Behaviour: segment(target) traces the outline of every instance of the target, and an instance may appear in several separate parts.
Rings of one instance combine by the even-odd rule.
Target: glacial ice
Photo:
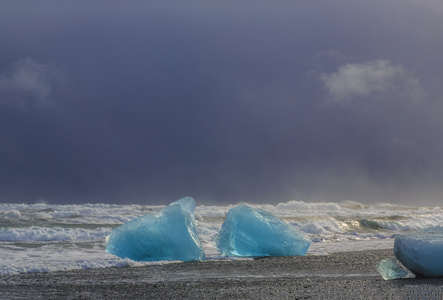
[[[433,277],[443,276],[443,227],[437,226],[418,231],[400,234],[396,236],[394,244],[394,256],[408,269],[412,272],[418,275]]]
[[[197,228],[193,212],[196,206],[194,199],[190,197],[186,197],[172,203],[159,212],[154,214],[147,214],[122,225],[111,230],[111,234],[107,237],[106,246],[106,251],[121,258],[127,258],[138,261],[180,260],[184,261],[205,260],[205,255],[197,232]]]
[[[304,233],[286,223],[270,213],[264,210],[253,208],[245,204],[241,204],[231,209],[230,209],[218,235],[215,240],[217,248],[223,256],[243,256],[247,257],[260,256],[284,256],[305,255],[310,245],[311,241]]]
[[[388,280],[404,278],[408,278],[409,274],[408,271],[403,268],[397,264],[397,262],[393,259],[384,259],[377,263],[376,267],[379,273],[382,275],[383,279]]]

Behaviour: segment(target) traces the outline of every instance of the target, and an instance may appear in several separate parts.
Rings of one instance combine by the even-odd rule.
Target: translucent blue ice
[[[377,263],[376,267],[379,273],[382,275],[383,279],[388,280],[404,278],[408,278],[409,274],[408,271],[403,268],[397,264],[397,262],[393,259],[384,259]]]
[[[443,227],[437,226],[414,232],[404,233],[396,236],[394,244],[394,253],[396,258],[408,269],[415,274],[432,277],[443,276]]]
[[[282,256],[305,255],[310,245],[311,241],[306,235],[265,210],[255,209],[245,204],[240,204],[237,207],[230,209],[218,235],[216,238],[216,245],[223,256],[244,256],[248,257],[257,256]]]
[[[129,258],[133,260],[140,261],[177,260],[183,261],[204,260],[205,256],[198,234],[194,216],[195,202],[191,197],[186,197],[172,203],[161,211],[154,214],[147,214],[122,225],[111,230],[111,234],[107,238],[106,247],[106,251],[122,258]]]

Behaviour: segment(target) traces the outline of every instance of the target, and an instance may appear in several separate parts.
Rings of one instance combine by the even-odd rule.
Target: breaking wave
[[[7,242],[31,242],[54,241],[90,241],[104,239],[109,234],[110,230],[109,228],[101,228],[92,230],[77,228],[66,228],[54,227],[50,228],[40,227],[28,227],[26,228],[6,228],[0,229],[0,241]]]

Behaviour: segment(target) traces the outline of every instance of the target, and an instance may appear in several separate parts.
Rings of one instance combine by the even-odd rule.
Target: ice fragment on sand
[[[403,278],[408,278],[409,274],[405,269],[398,265],[396,261],[393,259],[384,259],[377,263],[376,267],[379,273],[382,275],[383,279],[388,280]]]
[[[161,211],[154,214],[147,214],[122,225],[111,230],[111,234],[107,238],[106,247],[106,251],[122,258],[129,258],[133,260],[140,261],[177,260],[185,261],[204,260],[205,256],[198,234],[194,216],[195,202],[191,197],[186,197],[172,203]]]
[[[432,277],[443,276],[443,227],[437,226],[414,232],[404,233],[396,236],[394,244],[394,256],[408,269],[415,274]]]
[[[230,209],[218,235],[216,238],[216,243],[217,247],[223,256],[282,256],[305,255],[310,245],[311,241],[304,233],[299,231],[265,210],[255,209],[245,204],[240,204],[237,207]]]

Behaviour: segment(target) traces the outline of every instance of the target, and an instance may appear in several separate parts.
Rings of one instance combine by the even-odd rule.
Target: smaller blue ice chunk
[[[231,209],[230,209],[218,235],[215,240],[217,248],[223,256],[240,256],[244,257],[263,256],[284,256],[305,255],[310,245],[311,241],[304,233],[286,223],[270,213],[264,210],[253,208],[245,204],[241,204]]]
[[[443,276],[443,227],[438,226],[417,231],[400,234],[396,236],[394,243],[394,255],[407,269],[416,274],[431,277],[436,277]]]
[[[397,262],[393,259],[384,259],[377,263],[376,267],[378,271],[382,276],[384,280],[390,280],[404,278],[408,278],[409,274],[408,271],[403,268],[397,264]]]
[[[197,232],[197,228],[194,216],[195,202],[191,197],[186,197],[172,203],[159,212],[154,214],[147,214],[122,225],[111,230],[111,234],[107,237],[106,246],[106,251],[119,257],[140,261],[180,260],[184,261],[205,260],[205,255]]]

